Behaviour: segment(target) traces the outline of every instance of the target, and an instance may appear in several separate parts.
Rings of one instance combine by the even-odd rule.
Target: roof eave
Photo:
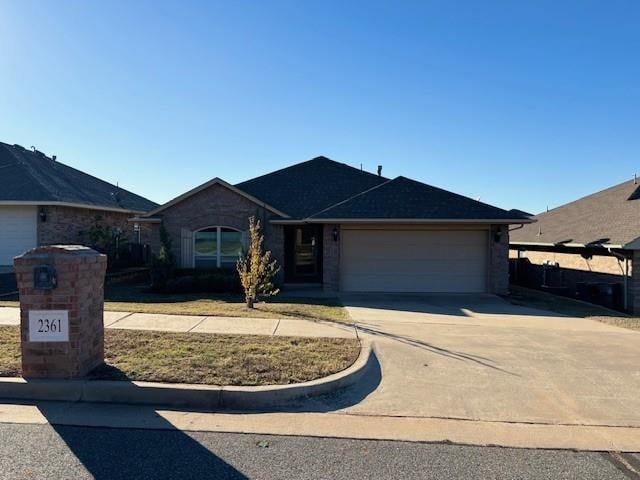
[[[7,201],[0,200],[0,206],[57,206],[107,211],[135,214],[143,214],[147,212],[144,210],[139,210],[123,208],[104,206],[92,204],[87,204],[71,202],[51,201],[15,201],[11,200]]]
[[[553,247],[585,248],[599,248],[611,249],[609,248],[618,249],[629,249],[628,245],[612,244],[593,244],[571,243],[567,243],[539,242],[514,241],[510,241],[510,246],[530,246]]]
[[[273,220],[270,222],[275,224],[298,223],[388,223],[400,223],[431,224],[515,224],[532,223],[532,221],[527,219],[440,219],[418,218],[308,218],[301,220]]]

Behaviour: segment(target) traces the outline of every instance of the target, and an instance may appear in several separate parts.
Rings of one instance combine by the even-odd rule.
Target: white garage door
[[[13,265],[13,258],[18,255],[23,253],[28,250],[37,246],[37,207],[33,206],[0,206],[0,265]]]
[[[486,291],[487,263],[487,231],[473,230],[458,231],[414,230],[342,230],[341,281],[341,290],[346,291],[377,292],[448,292],[473,293]]]

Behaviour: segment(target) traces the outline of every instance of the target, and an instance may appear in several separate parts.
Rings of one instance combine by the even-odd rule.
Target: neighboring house
[[[14,257],[36,246],[61,243],[88,243],[87,234],[90,227],[98,221],[103,225],[128,231],[131,227],[127,220],[132,216],[155,208],[158,204],[56,161],[55,157],[50,158],[36,150],[28,150],[18,145],[10,145],[0,142],[0,269],[6,269],[13,264]]]
[[[570,294],[589,295],[584,283],[619,284],[620,305],[612,305],[640,314],[640,185],[634,179],[532,217],[537,222],[511,232],[510,246],[512,257],[519,257],[528,260],[518,262],[519,272],[514,272],[517,281],[539,286],[544,282],[548,288],[567,288]],[[607,297],[616,293],[606,287]]]
[[[261,220],[265,236],[265,247],[271,251],[282,267],[280,280],[286,283],[304,283],[321,285],[328,290],[363,292],[488,292],[503,293],[508,290],[508,225],[530,222],[529,218],[517,212],[504,210],[431,186],[403,177],[388,179],[323,157],[319,157],[234,185],[216,178],[133,220],[142,231],[143,242],[151,244],[154,251],[158,250],[160,223],[164,224],[172,240],[174,254],[184,268],[233,267],[246,242],[245,234],[250,215]]]

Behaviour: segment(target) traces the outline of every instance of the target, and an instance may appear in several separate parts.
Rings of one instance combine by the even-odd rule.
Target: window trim
[[[198,268],[196,264],[197,253],[196,250],[196,234],[205,230],[216,229],[216,268],[221,268],[221,258],[222,260],[221,247],[222,229],[226,229],[231,230],[237,232],[241,234],[241,242],[244,248],[244,231],[236,228],[224,225],[214,225],[210,226],[207,226],[194,231],[193,230],[192,241],[193,267]],[[229,255],[225,255],[225,257],[232,257]]]

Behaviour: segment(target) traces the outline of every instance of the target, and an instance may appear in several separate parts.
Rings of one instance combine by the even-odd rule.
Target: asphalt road
[[[332,479],[486,479],[617,479],[640,478],[622,470],[627,458],[633,461],[633,456],[618,458],[611,454],[562,451],[532,450],[435,444],[211,433],[187,433],[170,431],[0,424],[0,479],[82,479],[93,478],[101,480],[134,479]]]

